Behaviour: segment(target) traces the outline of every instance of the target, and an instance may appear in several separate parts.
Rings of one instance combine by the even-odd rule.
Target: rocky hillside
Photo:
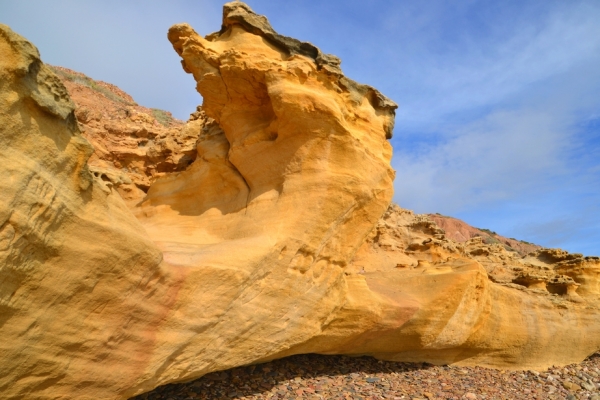
[[[600,257],[569,253],[560,249],[549,249],[540,247],[524,256],[500,242],[487,242],[483,236],[476,235],[465,241],[455,241],[427,214],[415,214],[411,211],[392,205],[384,215],[359,252],[354,262],[354,267],[366,271],[373,271],[379,268],[418,269],[448,262],[456,258],[468,258],[477,261],[485,269],[488,279],[497,284],[519,290],[531,290],[537,294],[543,294],[557,304],[566,302],[582,302],[580,295],[600,295],[600,288],[597,284],[587,285],[600,275]]]
[[[541,249],[541,246],[531,243],[513,238],[507,238],[498,234],[491,230],[483,228],[482,229],[473,227],[463,221],[453,217],[445,216],[438,213],[434,214],[428,214],[429,218],[445,231],[445,235],[456,242],[463,243],[473,238],[480,237],[483,242],[487,244],[501,244],[506,250],[516,252],[522,256],[526,255],[537,250]]]
[[[185,170],[196,158],[196,143],[199,133],[185,128],[184,122],[173,118],[169,112],[145,107],[138,105],[131,96],[112,84],[95,80],[81,73],[60,66],[50,66],[64,84],[75,105],[75,114],[83,136],[93,145],[94,152],[88,163],[93,172],[103,179],[112,183],[126,201],[135,204],[141,200],[152,183],[159,177],[167,173]]]

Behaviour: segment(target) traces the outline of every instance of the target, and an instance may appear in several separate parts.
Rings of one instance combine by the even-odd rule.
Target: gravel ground
[[[600,400],[600,353],[596,353],[580,364],[551,368],[545,372],[525,371],[505,371],[476,367],[433,366],[426,364],[384,362],[367,357],[354,358],[341,356],[299,355],[263,364],[236,368],[227,371],[212,373],[194,381],[183,384],[172,384],[160,387],[151,392],[138,396],[135,400],[154,400],[237,399],[241,400],[268,399],[392,399],[543,399],[589,399]]]

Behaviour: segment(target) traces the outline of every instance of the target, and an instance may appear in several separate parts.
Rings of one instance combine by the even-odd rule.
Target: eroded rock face
[[[96,176],[113,186],[125,201],[132,206],[138,203],[144,198],[149,187],[158,177],[168,173],[185,170],[196,158],[196,142],[200,133],[197,123],[186,124],[174,118],[167,112],[138,105],[131,96],[112,84],[94,80],[81,73],[62,67],[51,67],[64,84],[76,106],[75,115],[80,127],[82,135],[92,144],[94,151],[87,163]],[[193,115],[194,120],[203,118],[203,114],[198,112]]]
[[[86,163],[93,150],[79,132],[72,103],[64,86],[51,70],[41,62],[36,48],[5,25],[0,25],[0,167],[3,177],[0,181],[0,329],[0,398],[115,398],[137,382],[147,363],[147,349],[154,345],[153,328],[159,324],[169,307],[171,293],[161,285],[168,278],[160,268],[162,255],[115,192],[91,174]]]
[[[499,244],[485,244],[480,236],[461,244],[448,238],[428,215],[416,215],[410,211],[391,206],[357,254],[353,263],[347,272],[362,275],[370,291],[378,295],[391,310],[415,310],[399,327],[390,314],[378,321],[377,335],[369,335],[364,347],[368,353],[387,359],[482,365],[506,368],[544,368],[554,364],[566,364],[583,358],[599,347],[600,326],[597,321],[600,314],[596,275],[600,270],[597,258],[570,254],[558,249],[542,249],[523,257]],[[328,351],[354,353],[357,341],[364,340],[364,333],[357,332],[354,340],[348,340],[350,336],[346,330],[344,345]],[[368,303],[362,299],[353,305],[352,314],[361,315],[366,313],[364,305]],[[329,336],[337,334],[332,328]]]
[[[49,168],[53,186],[68,194],[65,203],[73,222],[58,220],[53,209],[44,214],[57,221],[48,237],[60,243],[52,258],[43,259],[28,279],[39,282],[44,271],[64,271],[42,284],[37,297],[28,296],[34,306],[19,303],[19,293],[27,291],[28,281],[17,280],[3,287],[15,310],[2,332],[12,350],[2,355],[29,354],[27,363],[4,362],[2,387],[9,396],[31,395],[37,398],[125,398],[171,381],[194,378],[208,372],[264,359],[314,336],[345,296],[343,270],[391,199],[393,172],[389,165],[392,150],[386,139],[391,129],[395,105],[370,88],[353,83],[335,71],[317,70],[315,59],[300,55],[288,60],[281,51],[275,51],[259,36],[247,33],[236,25],[222,35],[240,41],[235,47],[249,51],[257,46],[256,66],[230,63],[233,68],[246,69],[259,89],[241,87],[218,114],[209,114],[211,98],[206,94],[205,111],[219,123],[200,115],[185,128],[196,126],[202,133],[197,144],[198,160],[183,172],[173,174],[154,183],[144,204],[134,210],[163,251],[150,242],[114,191],[116,165],[92,175],[86,164],[93,150],[79,134],[72,103],[58,78],[40,62],[36,51],[14,50],[14,41],[32,46],[6,28],[1,59],[29,58],[45,72],[44,78],[23,83],[11,64],[3,65],[4,104],[8,120],[2,133],[12,160],[23,157],[9,138],[37,140],[37,136],[55,135],[63,141],[56,152],[25,141],[23,146],[34,155],[31,169]],[[29,116],[31,99],[62,114],[36,126],[35,135],[20,126],[12,111]],[[49,84],[59,89],[60,101],[27,92]],[[59,319],[54,311],[43,318],[35,308],[37,304],[60,306],[68,316]],[[7,251],[18,253],[12,230],[6,227]],[[100,122],[81,111],[79,120],[89,128]],[[102,161],[117,157],[125,146],[115,145]],[[25,341],[23,332],[36,326],[37,338]],[[267,76],[277,63],[286,68],[279,75]],[[82,187],[79,192],[62,182],[69,178]],[[26,198],[25,211],[31,213],[35,198]],[[12,192],[21,186],[16,180],[8,180]],[[104,130],[115,137],[120,133],[104,124]],[[228,125],[221,117],[228,112],[233,115]],[[75,164],[69,176],[65,162]],[[18,320],[18,314],[32,323],[25,324]],[[2,210],[11,210],[13,204],[3,204]],[[21,268],[19,260],[7,266]],[[341,91],[339,95],[330,96],[332,89]]]
[[[106,162],[105,170],[91,174],[86,163],[93,151],[78,131],[73,106],[59,80],[40,62],[36,49],[6,28],[0,29],[1,155],[5,174],[0,202],[0,258],[3,262],[0,309],[0,388],[8,397],[124,399],[167,383],[192,379],[210,372],[299,353],[368,354],[384,359],[533,369],[579,361],[600,348],[599,260],[545,248],[524,257],[502,245],[477,237],[461,243],[451,239],[430,217],[389,205],[392,196],[391,137],[395,105],[374,89],[343,77],[339,59],[321,53],[315,46],[279,35],[243,2],[225,4],[222,30],[203,39],[186,24],[173,26],[168,36],[205,100],[202,108],[176,135],[194,140],[194,162],[156,175],[147,153],[127,160],[140,171],[120,171],[115,161],[143,139],[108,129],[102,118],[89,125],[79,111],[79,121],[103,142],[114,143],[90,162]],[[119,179],[136,180],[135,172],[150,183],[146,195],[124,205],[113,183]],[[118,123],[138,132],[149,123],[125,117]],[[157,161],[170,162],[167,152],[155,146]]]

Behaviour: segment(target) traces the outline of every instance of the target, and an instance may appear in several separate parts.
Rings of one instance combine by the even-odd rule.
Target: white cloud
[[[411,149],[399,152],[395,155],[393,165],[397,171],[396,186],[396,199],[400,204],[422,211],[456,212],[482,203],[508,199],[520,192],[537,190],[544,180],[566,172],[566,166],[561,156],[569,146],[570,133],[560,115],[529,110],[496,111],[482,119],[461,128],[443,143],[436,143],[423,148],[416,154],[411,154]]]
[[[404,38],[409,48],[393,48],[388,50],[389,56],[395,60],[394,65],[398,71],[394,89],[401,107],[398,111],[398,128],[429,130],[452,115],[502,102],[518,94],[531,85],[565,72],[600,52],[600,6],[589,2],[572,5],[568,3],[553,3],[557,6],[538,18],[530,20],[507,21],[499,19],[485,22],[494,25],[510,26],[498,32],[479,36],[480,32],[472,27],[451,35],[445,40],[437,35],[426,34],[428,29],[435,29],[435,21],[430,21],[412,34],[413,38]],[[440,40],[447,45],[439,46]]]
[[[600,24],[600,3],[587,2],[549,3],[540,16],[513,21],[495,20],[501,27],[476,37],[477,30],[454,33],[453,47],[431,48],[429,42],[439,40],[439,32],[415,37],[414,44],[407,49],[408,54],[397,56],[401,71],[396,82],[397,90],[405,89],[398,99],[401,105],[396,123],[394,167],[397,171],[395,200],[403,206],[422,212],[439,212],[466,218],[474,225],[481,225],[514,237],[519,237],[548,246],[563,246],[569,249],[600,254],[599,234],[591,235],[589,231],[600,227],[600,218],[589,212],[593,204],[600,204],[599,137],[588,125],[600,113]],[[419,30],[426,30],[433,20],[421,19]]]

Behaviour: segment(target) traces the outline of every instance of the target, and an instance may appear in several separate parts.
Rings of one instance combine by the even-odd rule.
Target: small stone
[[[590,391],[594,391],[596,389],[594,384],[582,381],[580,385],[586,390]]]
[[[477,399],[477,395],[473,393],[468,392],[462,397],[465,399],[471,400],[475,400]]]
[[[568,390],[575,391],[581,390],[581,387],[578,385],[572,382],[568,381],[564,381],[563,383],[563,387]]]

